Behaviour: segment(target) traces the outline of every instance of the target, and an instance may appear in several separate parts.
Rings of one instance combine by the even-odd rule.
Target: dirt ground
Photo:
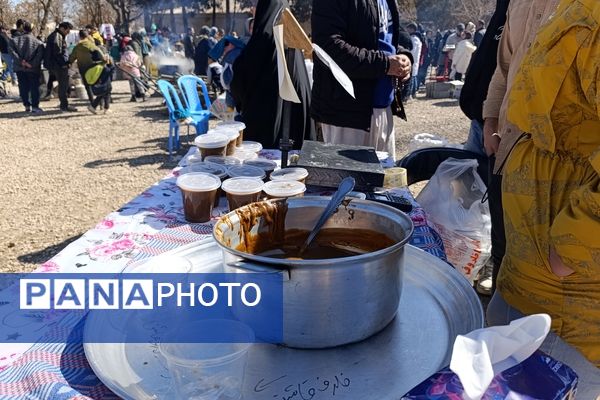
[[[3,201],[0,210],[0,272],[30,271],[56,254],[67,245],[93,226],[107,214],[124,204],[165,175],[176,165],[177,159],[169,162],[166,150],[168,127],[167,115],[159,97],[151,98],[146,102],[129,103],[129,88],[126,81],[114,82],[114,100],[110,114],[92,115],[86,108],[85,101],[75,100],[71,103],[79,108],[77,113],[59,114],[57,98],[42,103],[43,114],[35,117],[25,112],[21,104],[9,99],[0,99],[0,151],[3,156],[0,162],[0,197]],[[459,109],[457,101],[450,99],[429,100],[422,94],[407,105],[408,122],[398,120],[396,124],[398,157],[405,154],[411,138],[418,133],[433,133],[446,137],[450,142],[459,143],[466,141],[469,122]],[[188,148],[184,138],[179,155],[184,155]]]

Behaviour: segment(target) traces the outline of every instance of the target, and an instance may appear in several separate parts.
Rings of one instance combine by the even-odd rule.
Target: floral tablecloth
[[[170,174],[121,208],[112,213],[50,260],[39,267],[36,272],[90,273],[95,272],[120,272],[131,262],[156,255],[209,236],[212,231],[212,223],[200,224],[189,224],[184,221],[181,196],[175,181],[181,167],[185,166],[189,155],[196,151],[194,147]],[[60,344],[38,343],[33,345],[0,343],[0,399],[81,399],[118,398],[105,387],[94,374],[86,359],[82,344]],[[445,260],[442,241],[435,231],[428,227],[424,212],[413,199],[408,189],[396,189],[396,193],[412,200],[414,207],[410,215],[416,228],[410,243]],[[15,333],[10,336],[17,338],[21,329],[40,329],[53,323],[34,318],[26,325],[14,326]],[[73,330],[71,334],[81,338],[83,333],[84,320],[69,325],[64,321]],[[223,198],[220,206],[213,211],[213,220],[227,212],[226,202]],[[261,157],[278,160],[281,154],[275,150],[262,151]],[[7,323],[5,318],[0,323]]]

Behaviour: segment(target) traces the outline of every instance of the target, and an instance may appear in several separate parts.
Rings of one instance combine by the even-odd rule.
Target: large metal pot
[[[285,213],[285,230],[294,229],[311,230],[330,199],[323,197],[300,197],[252,204],[232,212],[221,218],[214,227],[213,235],[223,251],[225,270],[229,272],[260,272],[271,271],[283,274],[283,344],[291,347],[306,348],[325,348],[360,341],[380,331],[392,321],[396,314],[400,298],[403,267],[403,248],[411,236],[413,229],[412,221],[403,213],[391,207],[370,201],[354,200],[340,207],[323,228],[365,229],[384,233],[397,243],[389,247],[375,252],[344,258],[309,260],[292,260],[263,257],[235,250],[244,239],[244,235],[255,235],[273,228],[273,211],[287,206]],[[248,212],[252,212],[252,218],[247,218]]]

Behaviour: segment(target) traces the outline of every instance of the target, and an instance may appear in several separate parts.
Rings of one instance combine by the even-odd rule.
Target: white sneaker
[[[112,114],[112,111],[109,109],[104,109],[104,113],[105,115],[108,114]]]
[[[89,106],[87,107],[89,111],[93,114],[97,114],[97,110],[91,105],[87,105]]]
[[[476,285],[476,289],[479,294],[489,296],[492,294],[493,276],[492,278],[493,272],[493,263],[491,259],[490,259],[479,272],[478,280]]]
[[[31,110],[32,114],[39,114],[43,113],[43,110],[41,108],[37,107],[36,107]]]

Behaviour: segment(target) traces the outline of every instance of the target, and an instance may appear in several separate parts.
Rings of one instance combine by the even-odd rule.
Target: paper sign
[[[275,42],[276,46],[277,62],[278,74],[279,90],[279,94],[282,99],[288,101],[295,103],[300,103],[300,100],[291,80],[287,66],[284,49],[284,43],[283,39],[284,35],[283,30],[283,25],[275,25],[273,28]]]
[[[353,84],[348,76],[335,62],[325,51],[316,44],[312,44],[314,52],[319,58],[331,71],[334,77],[347,92],[354,98],[356,98],[354,92]]]

